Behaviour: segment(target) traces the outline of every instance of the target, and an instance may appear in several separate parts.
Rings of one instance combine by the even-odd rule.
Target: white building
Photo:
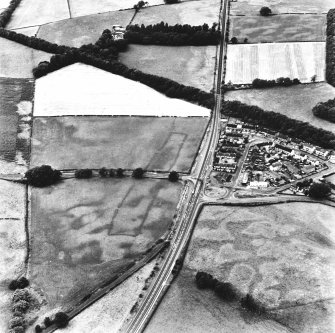
[[[268,182],[262,181],[254,181],[250,182],[250,188],[258,188],[256,189],[263,188],[267,188],[268,186]]]

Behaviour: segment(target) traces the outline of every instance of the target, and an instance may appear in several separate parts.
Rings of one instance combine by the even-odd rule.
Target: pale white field
[[[33,78],[32,69],[37,66],[39,62],[44,61],[50,60],[51,54],[40,51],[35,50],[12,41],[0,37],[0,77],[23,78]]]
[[[90,115],[130,115],[153,116],[177,116],[181,117],[198,116],[209,116],[210,110],[181,100],[169,98],[142,84],[101,70],[88,65],[78,63],[73,65],[69,66],[36,80],[35,93],[35,97],[34,116]]]
[[[10,29],[28,27],[34,26],[57,21],[70,18],[69,10],[67,0],[22,0],[19,6],[15,10],[9,23],[6,28]]]
[[[304,43],[273,43],[259,44],[237,45],[228,45],[226,83],[230,81],[235,84],[249,84],[256,78],[271,80],[280,77],[298,78],[302,82],[310,82],[312,76],[316,74],[316,82],[325,80],[325,42],[306,42]]]
[[[13,31],[16,31],[14,32],[19,33],[29,36],[36,36],[37,33],[40,27],[41,26],[35,26],[26,28],[13,29]]]
[[[76,17],[86,15],[101,13],[111,11],[115,11],[123,9],[128,9],[133,8],[134,4],[138,3],[138,0],[101,0],[97,1],[77,0],[69,0],[69,4],[71,9],[71,16]],[[149,6],[159,5],[164,4],[164,0],[151,0],[147,2],[149,2]]]
[[[25,209],[25,189],[24,185],[8,182],[0,179],[0,267],[0,332],[7,332],[8,325],[8,321],[10,317],[10,301],[12,292],[8,291],[8,285],[11,280],[16,278],[24,272],[24,263],[26,252],[24,215]]]
[[[0,12],[7,8],[10,2],[10,0],[0,0]]]
[[[120,285],[115,289],[74,318],[66,329],[61,331],[65,333],[75,333],[79,332],[84,333],[96,333],[117,332],[129,314],[131,309],[137,300],[145,284],[145,279],[148,278],[154,266],[155,261],[152,261]]]

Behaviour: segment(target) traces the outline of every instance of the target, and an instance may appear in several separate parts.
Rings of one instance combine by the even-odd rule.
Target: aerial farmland
[[[335,137],[334,115],[335,95],[335,5],[333,0],[154,0],[150,1],[82,0],[0,0],[0,250],[0,332],[7,333],[103,333],[176,333],[225,333],[334,333],[334,301]]]

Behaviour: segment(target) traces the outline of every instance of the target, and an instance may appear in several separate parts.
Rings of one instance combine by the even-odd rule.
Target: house
[[[112,28],[112,35],[114,40],[119,40],[124,39],[124,34],[126,31],[127,30],[120,25],[113,25]]]
[[[267,188],[268,186],[268,182],[262,181],[254,181],[250,182],[250,188],[259,188],[257,189],[263,188]]]
[[[329,162],[335,164],[335,155],[331,155],[329,159]]]
[[[311,173],[315,171],[315,166],[313,165],[307,165],[303,167],[302,170],[304,172],[307,174]]]
[[[316,148],[313,146],[305,144],[304,143],[301,149],[301,150],[306,152],[312,154],[315,152]]]
[[[322,158],[326,158],[330,153],[330,152],[324,149],[320,148],[316,148],[315,153],[315,155],[320,157]]]
[[[249,173],[247,172],[245,172],[243,176],[242,183],[242,185],[246,185],[249,179]]]

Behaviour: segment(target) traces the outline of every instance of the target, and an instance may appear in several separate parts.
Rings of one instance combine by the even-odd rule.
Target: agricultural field
[[[225,94],[225,100],[237,100],[246,104],[258,106],[264,110],[278,112],[292,118],[307,122],[316,127],[319,127],[332,132],[335,133],[335,128],[334,124],[313,115],[312,109],[317,103],[322,102],[335,98],[335,88],[326,83],[314,83],[316,84],[300,85],[289,87],[280,87],[265,89],[250,89],[230,91]]]
[[[70,18],[69,8],[67,0],[23,0],[14,12],[10,21],[6,27],[8,29],[12,29],[28,27],[35,26]]]
[[[32,27],[25,28],[13,29],[13,31],[15,31],[17,33],[23,34],[28,36],[32,36],[36,37],[38,31],[40,27],[38,26],[34,26]]]
[[[94,44],[102,34],[103,30],[112,28],[112,25],[118,25],[127,26],[130,22],[134,14],[134,10],[128,10],[126,11],[118,11],[80,17],[48,24],[41,26],[38,32],[37,37],[44,39],[56,44],[76,47],[80,47],[82,45],[92,43]],[[99,4],[101,2],[90,2],[91,4],[95,3]]]
[[[103,332],[105,331],[107,326],[110,332],[117,332],[121,327],[123,323],[129,314],[131,309],[138,299],[139,294],[143,293],[142,288],[146,285],[146,281],[154,267],[155,263],[153,260],[113,290],[108,294],[81,313],[72,320],[67,328],[62,331],[65,333],[80,333]]]
[[[23,185],[0,180],[0,249],[1,253],[0,260],[0,332],[7,332],[8,322],[11,315],[10,308],[12,292],[8,291],[8,285],[12,279],[15,279],[25,273],[26,244],[25,223],[25,186]]]
[[[33,76],[32,70],[42,61],[48,61],[52,55],[44,52],[35,50],[12,41],[0,37],[0,77],[23,78],[32,78]]]
[[[334,226],[335,208],[320,204],[306,203],[287,203],[277,205],[253,207],[205,207],[201,214],[192,238],[184,266],[195,274],[199,270],[205,271],[211,274],[221,281],[230,281],[242,295],[249,292],[264,305],[276,320],[296,331],[307,333],[317,331],[332,332],[333,325],[332,318],[334,307],[327,304],[327,300],[334,297],[335,277],[333,273],[335,260],[334,242],[335,238]],[[197,296],[202,299],[202,290]],[[313,303],[310,308],[304,306]]]
[[[157,309],[143,333],[155,333],[159,332],[170,333],[180,332],[181,333],[192,333],[199,332],[216,333],[220,332],[239,333],[289,333],[290,331],[282,325],[270,319],[257,316],[253,316],[244,311],[240,310],[238,304],[228,304],[219,299],[211,290],[198,290],[195,283],[195,273],[184,266],[181,272],[173,283]]]
[[[180,116],[178,117],[199,116],[208,117],[211,110],[177,99],[169,98],[149,87],[140,83],[107,72],[88,65],[78,63],[66,67],[36,80],[34,116],[91,115],[128,115],[155,116]]]
[[[34,92],[34,84],[31,79],[24,79],[0,78],[0,161],[0,174],[13,173],[22,172],[29,162],[30,140],[30,125],[32,109],[32,103]]]
[[[232,16],[230,19],[230,36],[237,38],[239,43],[243,43],[245,38],[248,38],[248,43],[281,42],[304,42],[308,41],[315,42],[325,41],[326,37],[326,15],[281,15],[279,16],[264,17],[258,16]]]
[[[35,118],[32,145],[32,152],[31,165],[35,166],[43,164],[48,164],[58,169],[86,168],[117,167],[132,169],[139,167],[150,170],[172,170],[188,172],[194,160],[207,125],[208,120],[204,118],[179,118],[169,117],[165,118],[149,117],[52,117],[48,118]]]
[[[170,25],[180,24],[201,25],[207,23],[210,27],[213,23],[217,23],[219,20],[220,0],[201,0],[197,1],[188,1],[177,4],[152,7],[147,8],[138,12],[132,24],[147,25],[160,23],[162,20]]]
[[[69,4],[71,11],[71,17],[75,17],[94,14],[108,12],[113,11],[117,11],[125,9],[132,9],[133,7],[138,1],[130,0],[124,0],[120,1],[116,0],[101,0],[97,1],[77,0],[69,0]],[[164,4],[164,0],[150,0],[149,6],[154,6]],[[141,12],[146,10],[148,9],[142,9]]]
[[[298,1],[284,0],[279,1],[277,0],[239,0],[231,3],[230,15],[259,15],[259,11],[261,7],[266,6],[271,8],[273,14],[283,14],[287,13],[294,14],[304,14],[309,13],[314,14],[327,13],[329,9],[334,8],[334,4],[333,0],[296,0]]]
[[[214,70],[215,64],[216,50],[216,46],[185,46],[177,47],[150,45],[130,45],[127,52],[120,53],[120,61],[131,68],[135,68],[147,73],[169,78],[182,84],[192,86],[208,92],[213,88]]]
[[[291,79],[298,78],[302,82],[310,82],[312,77],[316,74],[316,81],[324,81],[325,63],[325,42],[306,42],[304,43],[275,43],[259,44],[237,45],[228,45],[226,83],[230,81],[234,84],[249,84],[256,78],[271,80],[280,77],[290,77]]]
[[[31,198],[31,249],[29,267],[29,277],[35,288],[45,295],[49,308],[53,308],[63,304],[68,306],[79,300],[95,287],[110,279],[113,275],[123,270],[143,253],[160,237],[166,232],[172,220],[179,197],[180,185],[166,181],[149,179],[137,180],[130,178],[117,179],[113,178],[106,179],[93,179],[82,181],[73,179],[64,181],[55,186],[47,188],[33,188]]]

